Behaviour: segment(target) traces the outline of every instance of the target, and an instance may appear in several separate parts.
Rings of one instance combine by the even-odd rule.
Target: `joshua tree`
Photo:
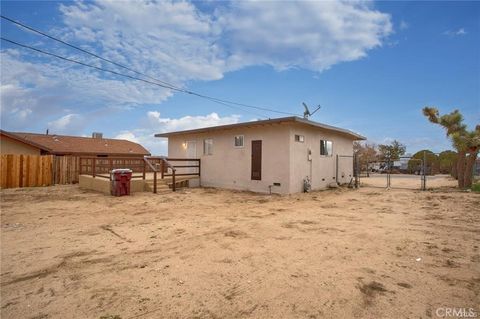
[[[425,107],[423,110],[423,114],[433,123],[438,124],[445,128],[447,136],[452,140],[453,145],[458,152],[457,171],[458,184],[460,188],[471,187],[472,181],[472,172],[474,163],[480,147],[480,128],[479,124],[474,131],[468,131],[467,127],[463,122],[463,116],[457,109],[450,113],[440,116],[438,109],[431,107]]]
[[[471,188],[472,182],[473,169],[480,147],[480,125],[477,125],[475,131],[467,131],[462,134],[457,133],[453,134],[452,139],[456,145],[459,145],[468,155],[465,160],[465,169],[463,181],[463,186],[467,188]]]

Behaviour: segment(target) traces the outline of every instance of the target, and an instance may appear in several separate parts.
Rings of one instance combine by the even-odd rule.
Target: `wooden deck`
[[[199,175],[188,175],[186,176],[181,176],[175,178],[176,189],[178,189],[191,186],[191,184],[194,180],[199,182]],[[165,176],[164,179],[157,179],[157,192],[160,193],[166,191],[171,191],[173,187],[172,178],[171,176]],[[149,179],[146,175],[145,184],[145,191],[153,191],[153,186],[154,182],[153,177]]]
[[[200,159],[190,158],[170,158],[159,156],[145,156],[141,158],[109,157],[105,158],[91,157],[80,157],[80,175],[88,175],[106,180],[110,180],[110,172],[116,168],[127,168],[132,170],[132,181],[139,180],[143,180],[147,190],[150,190],[156,194],[158,188],[169,189],[175,191],[177,187],[190,187],[190,180],[195,180],[195,184],[199,185],[200,181],[201,163]]]

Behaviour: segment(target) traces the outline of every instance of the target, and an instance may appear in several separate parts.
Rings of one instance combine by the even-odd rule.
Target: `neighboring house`
[[[364,137],[351,131],[323,124],[297,117],[286,117],[190,130],[156,134],[155,137],[168,137],[168,158],[201,158],[201,185],[259,192],[271,192],[284,194],[304,191],[304,178],[309,177],[313,189],[327,188],[331,182],[348,183],[353,177],[353,141],[366,139]]]
[[[45,155],[49,154],[56,155],[92,156],[103,157],[115,156],[130,157],[140,157],[151,154],[140,144],[125,140],[103,138],[101,134],[95,134],[91,137],[65,136],[65,135],[10,132],[0,130],[0,154],[16,154]]]
[[[26,140],[10,132],[0,130],[0,154],[13,154],[36,155],[40,155],[45,154],[51,150],[32,141]]]

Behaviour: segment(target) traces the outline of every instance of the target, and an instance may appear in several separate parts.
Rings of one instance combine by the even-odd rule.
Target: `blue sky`
[[[422,106],[437,106],[443,113],[459,108],[471,128],[480,121],[480,2],[318,2],[139,2],[102,1],[96,2],[1,1],[2,14],[155,77],[193,91],[216,97],[293,113],[302,114],[301,102],[322,107],[312,120],[351,129],[367,137],[371,142],[382,143],[397,139],[407,145],[408,153],[427,148],[438,152],[451,147],[440,128],[429,123],[421,114]],[[221,105],[192,96],[105,74],[27,51],[1,41],[1,127],[6,130],[43,132],[48,128],[51,133],[85,135],[97,130],[109,137],[125,138],[140,142],[156,154],[166,154],[166,143],[152,136],[159,132],[283,116],[275,113]],[[123,70],[16,27],[2,19],[0,34],[4,37],[85,62],[127,73]]]

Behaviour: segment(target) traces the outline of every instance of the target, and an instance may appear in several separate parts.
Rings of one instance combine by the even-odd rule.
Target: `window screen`
[[[244,136],[242,135],[237,135],[236,137],[235,135],[234,142],[234,146],[237,147],[244,147]]]
[[[204,142],[204,155],[212,155],[213,153],[213,139],[205,139]]]
[[[332,156],[333,152],[333,142],[331,141],[325,140],[321,140],[320,143],[320,155],[328,156]]]

